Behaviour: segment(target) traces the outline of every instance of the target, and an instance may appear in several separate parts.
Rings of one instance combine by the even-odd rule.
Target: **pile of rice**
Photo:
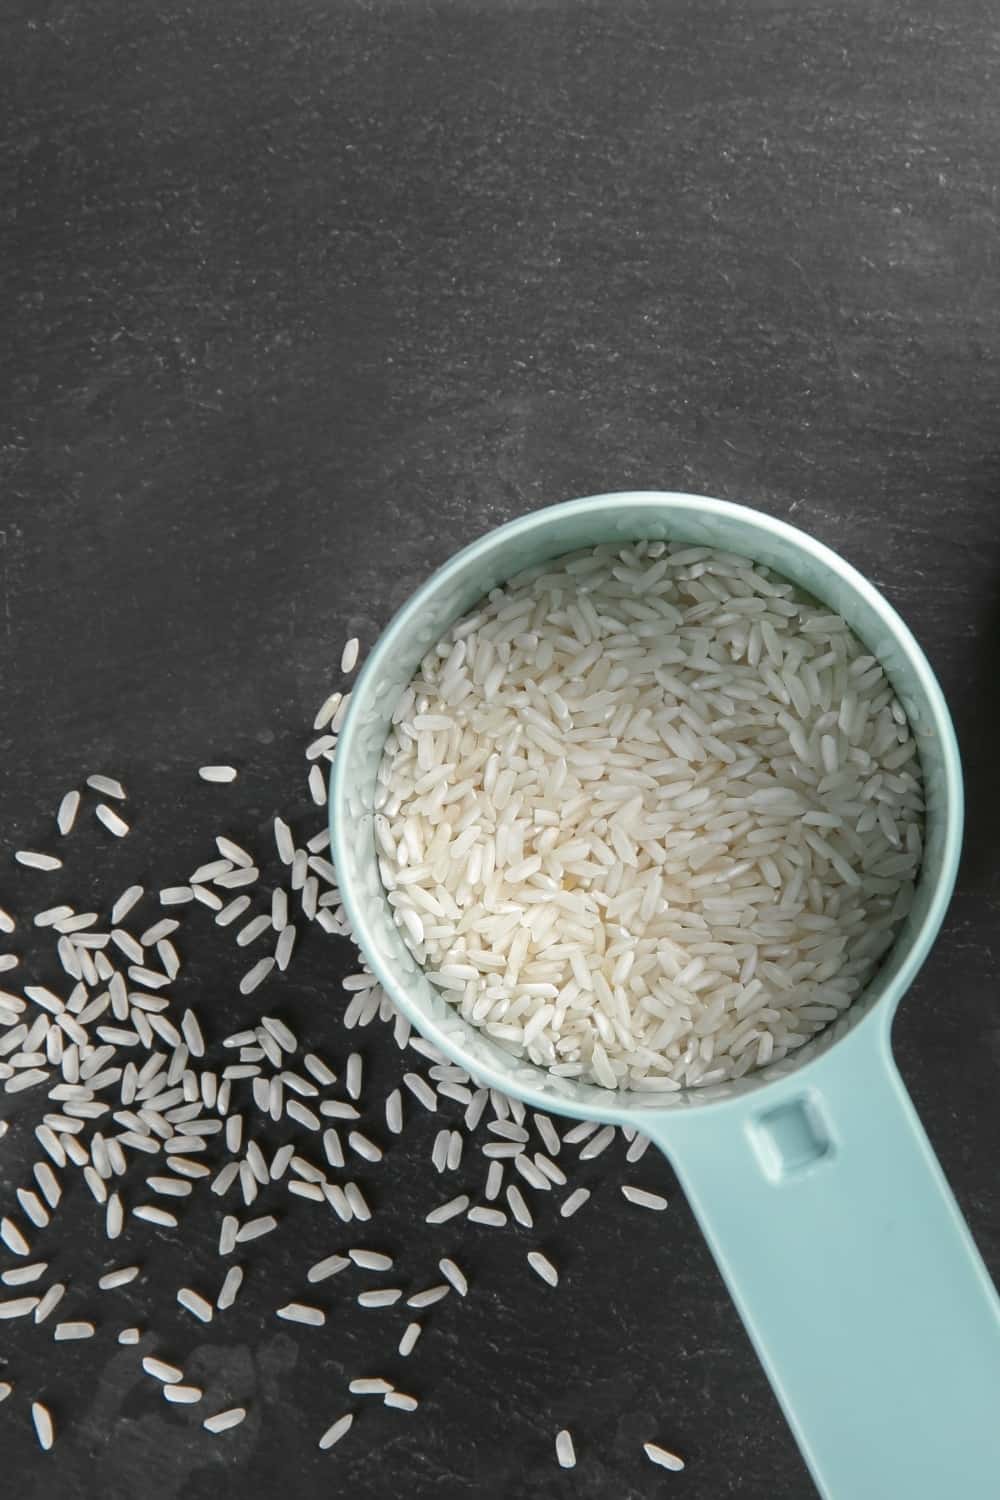
[[[764,566],[705,547],[644,541],[625,547],[603,545],[534,567],[495,590],[430,652],[397,707],[379,774],[376,827],[382,877],[399,927],[428,976],[469,1020],[518,1054],[561,1074],[613,1088],[672,1090],[740,1076],[799,1047],[851,1004],[891,945],[912,900],[922,849],[922,783],[914,736],[880,666],[842,620]]]

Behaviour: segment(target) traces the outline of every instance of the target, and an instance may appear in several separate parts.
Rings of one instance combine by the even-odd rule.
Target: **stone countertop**
[[[225,831],[264,853],[276,811],[312,830],[301,752],[348,633],[367,642],[431,568],[487,527],[552,501],[618,488],[682,489],[748,501],[797,523],[842,552],[887,592],[924,644],[953,707],[965,755],[970,813],[965,860],[946,928],[897,1020],[897,1057],[989,1266],[1000,1273],[997,878],[996,667],[1000,620],[996,372],[1000,345],[995,14],[982,0],[839,0],[822,5],[704,0],[486,0],[163,4],[57,0],[13,5],[0,21],[0,68],[7,104],[0,475],[0,821],[7,847],[51,847],[58,798],[94,769],[124,777],[135,832],[119,845],[85,819],[56,878],[5,864],[0,902],[25,914],[58,899],[102,910],[128,880],[175,884]],[[452,1191],[428,1159],[435,1125],[418,1111],[382,1166],[364,1242],[397,1253],[414,1288],[448,1252],[468,1268],[474,1294],[433,1307],[405,1375],[423,1404],[413,1415],[365,1405],[348,1440],[325,1455],[316,1438],[345,1407],[345,1381],[378,1365],[406,1318],[358,1308],[331,1282],[325,1331],[276,1323],[272,1307],[304,1293],[302,1267],[346,1241],[338,1225],[309,1218],[254,1248],[242,1302],[204,1331],[175,1308],[176,1285],[214,1286],[216,1218],[194,1204],[179,1236],[129,1232],[110,1254],[94,1204],[76,1175],[44,1252],[99,1332],[91,1343],[54,1346],[48,1331],[4,1325],[0,1373],[18,1386],[0,1413],[5,1465],[22,1500],[225,1500],[249,1494],[428,1500],[642,1500],[675,1492],[689,1500],[808,1500],[813,1487],[667,1164],[625,1165],[618,1145],[575,1175],[595,1196],[572,1222],[544,1208],[537,1231],[428,1230],[422,1214]],[[251,1412],[242,1429],[209,1439],[186,1408],[167,1407],[113,1336],[128,1321]],[[320,1052],[347,1053],[336,980],[352,967],[347,950],[310,932],[274,1002]],[[183,945],[191,990],[219,1037],[245,1014],[235,986],[245,958],[206,919]],[[37,1153],[19,1114],[0,1152],[0,1189],[9,1201]],[[404,1066],[382,1027],[359,1034],[375,1098]],[[60,1435],[49,1457],[38,1454],[26,1412],[33,1393],[51,1401]],[[95,1294],[96,1275],[134,1253],[145,1268],[134,1294]],[[626,1208],[617,1187],[625,1179],[669,1193],[663,1216]],[[539,1242],[564,1272],[554,1293],[526,1271],[523,1253]],[[652,1469],[640,1452],[649,1437],[685,1454],[685,1475]],[[231,789],[201,785],[196,766],[231,759],[242,771]],[[555,1466],[554,1433],[564,1424],[576,1434],[578,1469]],[[474,1191],[482,1170],[468,1147],[460,1185]],[[34,952],[31,924],[9,942]]]

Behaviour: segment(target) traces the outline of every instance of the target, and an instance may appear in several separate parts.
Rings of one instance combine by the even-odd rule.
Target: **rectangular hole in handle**
[[[834,1143],[817,1099],[803,1094],[757,1116],[748,1126],[751,1143],[766,1176],[777,1183],[817,1167],[825,1161],[830,1161],[835,1153]]]

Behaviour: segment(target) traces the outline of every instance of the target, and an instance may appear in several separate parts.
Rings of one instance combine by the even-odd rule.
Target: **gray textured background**
[[[1000,1273],[995,923],[1000,812],[996,767],[1000,456],[997,443],[999,22],[986,0],[842,0],[820,5],[765,0],[563,0],[175,5],[128,0],[14,0],[1,15],[4,431],[0,468],[0,820],[9,848],[46,841],[59,795],[91,768],[123,774],[133,792],[137,835],[120,847],[85,831],[71,867],[45,890],[9,865],[0,878],[5,906],[107,900],[134,874],[161,885],[184,875],[222,826],[262,846],[270,816],[300,803],[302,739],[346,632],[368,640],[429,569],[483,529],[543,503],[613,488],[679,488],[751,501],[816,533],[881,585],[924,643],[954,708],[967,764],[971,817],[965,862],[947,927],[897,1023],[898,1057],[991,1269]],[[555,1297],[525,1277],[522,1240],[466,1229],[450,1243],[474,1273],[478,1296],[445,1304],[409,1378],[425,1402],[415,1417],[372,1411],[333,1456],[315,1450],[380,1316],[341,1310],[322,1337],[275,1327],[265,1292],[205,1335],[197,1359],[254,1401],[254,1417],[227,1443],[205,1439],[132,1377],[102,1302],[99,1339],[67,1350],[4,1331],[0,1367],[51,1398],[63,1436],[48,1460],[37,1454],[21,1400],[0,1410],[6,1483],[26,1497],[168,1500],[265,1495],[552,1497],[805,1500],[812,1488],[681,1198],[661,1217],[621,1212],[617,1151],[590,1167],[595,1199],[571,1226],[544,1226],[566,1274]],[[385,1167],[371,1237],[432,1266],[436,1243],[410,1222],[440,1191],[427,1158],[434,1126],[420,1122]],[[308,941],[281,1003],[333,1055],[345,1047],[330,999],[349,958]],[[179,1355],[198,1344],[171,1308],[178,1263],[165,1236],[134,1303]],[[77,1181],[61,1219],[60,1270],[91,1286],[103,1253],[88,1194]],[[223,1027],[236,1015],[232,943],[191,940],[192,984]],[[308,1245],[276,1241],[255,1262],[284,1299],[323,1238],[304,1217]],[[689,1457],[683,1477],[652,1470],[637,1445],[655,1433]],[[229,757],[246,769],[234,790],[200,788],[193,767]],[[580,1467],[569,1477],[555,1470],[551,1436],[566,1421],[577,1431]],[[16,1129],[0,1155],[0,1188],[8,1195],[31,1148]],[[214,1275],[208,1220],[194,1215],[185,1242],[198,1271]],[[400,1066],[372,1032],[364,1047],[379,1079]],[[670,1185],[668,1169],[647,1159],[631,1179]]]

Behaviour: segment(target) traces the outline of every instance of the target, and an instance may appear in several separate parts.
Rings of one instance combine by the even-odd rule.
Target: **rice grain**
[[[678,1473],[683,1470],[685,1465],[682,1459],[670,1451],[652,1442],[644,1442],[643,1447],[646,1456],[653,1464]]]
[[[222,784],[234,782],[237,778],[237,770],[229,765],[205,765],[198,768],[198,775],[203,781]]]
[[[557,1460],[560,1467],[564,1469],[570,1469],[575,1467],[576,1461],[575,1450],[572,1437],[568,1430],[564,1429],[557,1434],[555,1444]]]

